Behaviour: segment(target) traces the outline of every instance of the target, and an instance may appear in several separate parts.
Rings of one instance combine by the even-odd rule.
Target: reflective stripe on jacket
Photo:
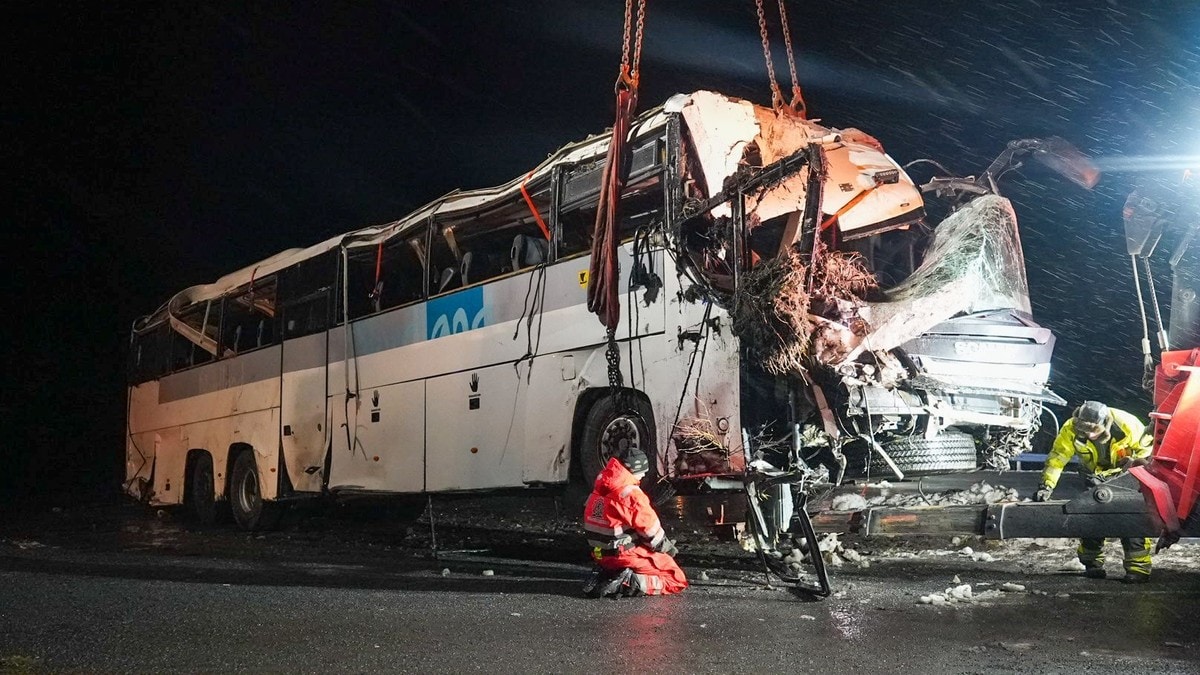
[[[1074,419],[1068,420],[1062,427],[1047,458],[1041,482],[1052,489],[1056,485],[1063,469],[1073,456],[1078,455],[1085,472],[1103,477],[1121,473],[1120,462],[1127,458],[1148,458],[1151,452],[1151,438],[1145,434],[1145,427],[1134,415],[1114,408],[1110,408],[1113,422],[1107,453],[1101,451],[1092,440],[1079,441],[1075,438]]]
[[[636,539],[652,548],[657,547],[666,536],[658,517],[645,493],[640,488],[638,480],[616,459],[611,459],[595,481],[594,489],[588,500],[584,510],[584,526],[595,557],[610,551],[618,552],[637,543]]]

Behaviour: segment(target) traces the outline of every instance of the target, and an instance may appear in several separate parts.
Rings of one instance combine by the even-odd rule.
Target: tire
[[[922,437],[900,438],[884,445],[884,449],[904,474],[917,476],[975,470],[978,466],[977,453],[974,439],[970,435],[958,433],[946,433],[930,439]],[[870,475],[884,477],[894,475],[885,460],[877,453],[871,452],[870,465]]]
[[[264,501],[259,490],[259,473],[253,451],[243,451],[237,455],[231,472],[229,501],[234,520],[240,529],[251,531],[271,529],[277,525],[281,511],[278,504]]]
[[[201,527],[210,527],[216,522],[218,509],[214,493],[214,478],[212,456],[206,452],[199,452],[189,464],[184,496],[186,518],[191,524]]]
[[[624,392],[615,396],[603,395],[592,404],[585,419],[578,449],[578,453],[584,486],[590,488],[599,474],[611,458],[636,449],[644,453],[650,462],[650,470],[642,484],[649,484],[658,475],[657,466],[656,431],[652,411],[648,403],[642,398]]]

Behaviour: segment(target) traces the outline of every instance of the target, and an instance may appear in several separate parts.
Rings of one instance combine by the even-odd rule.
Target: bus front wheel
[[[278,504],[264,501],[260,491],[259,471],[252,451],[243,451],[236,457],[231,474],[230,495],[230,505],[235,522],[243,530],[259,530],[270,529],[277,524],[280,512]]]
[[[623,392],[615,396],[605,394],[592,405],[585,420],[580,442],[579,452],[580,464],[585,485],[590,487],[611,457],[619,458],[630,452],[640,451],[645,454],[651,465],[651,474],[656,474],[657,465],[656,436],[652,411],[648,403],[642,398]]]

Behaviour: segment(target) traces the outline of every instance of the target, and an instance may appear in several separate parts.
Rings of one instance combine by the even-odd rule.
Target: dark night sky
[[[3,146],[11,191],[4,215],[10,309],[5,314],[10,379],[2,400],[6,468],[0,489],[49,493],[76,486],[111,488],[122,451],[124,350],[130,322],[185,286],[205,282],[281,250],[396,218],[449,190],[498,184],[526,171],[558,147],[610,125],[623,5],[615,0],[518,2],[192,3],[30,3],[7,9]],[[1191,2],[1003,0],[987,3],[805,0],[788,4],[802,83],[812,115],[835,127],[857,126],[878,137],[899,162],[930,156],[963,174],[978,172],[1010,139],[1061,134],[1111,169],[1090,194],[1032,166],[1005,184],[1022,221],[1035,315],[1060,335],[1053,384],[1066,398],[1101,397],[1144,414],[1136,308],[1121,236],[1120,205],[1135,180],[1172,174],[1155,157],[1200,154],[1200,7]],[[752,0],[650,0],[641,107],[653,107],[675,92],[709,88],[765,103],[769,98]],[[783,55],[776,51],[777,68],[787,87]]]

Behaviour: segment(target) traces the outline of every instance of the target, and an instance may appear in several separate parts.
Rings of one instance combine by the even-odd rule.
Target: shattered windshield
[[[1029,313],[1031,308],[1016,218],[1010,202],[1000,196],[986,195],[975,199],[955,212],[939,224],[921,265],[914,273],[895,287],[885,290],[885,301],[866,303],[858,313],[872,327],[866,340],[871,350],[894,348],[939,323],[958,314],[1001,308],[1011,308]]]

